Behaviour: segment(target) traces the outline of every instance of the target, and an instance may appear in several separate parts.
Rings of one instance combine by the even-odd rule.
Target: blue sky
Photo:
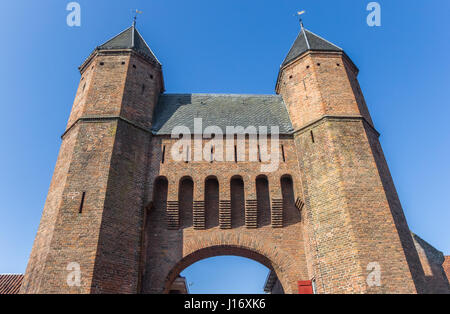
[[[182,272],[181,275],[186,278],[190,294],[203,294],[207,293],[226,294],[231,292],[235,294],[245,294],[264,293],[263,289],[269,271],[266,267],[259,263],[249,259],[233,256],[222,256],[202,260],[192,265]]]
[[[34,1],[17,0],[0,2],[1,69],[0,86],[2,120],[0,124],[1,153],[0,158],[0,273],[23,273],[39,222],[60,145],[60,136],[65,128],[80,76],[77,68],[95,47],[131,25],[131,9],[138,8],[144,12],[138,19],[138,28],[163,65],[167,92],[203,92],[273,94],[279,67],[299,31],[298,20],[292,16],[297,10],[306,9],[305,27],[343,48],[361,70],[359,79],[384,149],[410,228],[441,251],[450,255],[450,193],[449,174],[450,132],[448,91],[450,84],[450,35],[449,0],[409,1],[398,0],[380,1],[382,11],[382,27],[369,28],[366,23],[368,0],[346,1],[305,0],[301,1],[215,0],[114,1],[108,0],[80,0],[82,11],[81,27],[66,26],[66,6],[69,1],[59,0]],[[202,270],[192,271],[192,276],[203,276]],[[231,265],[215,259],[207,262]],[[218,286],[209,286],[211,292]]]

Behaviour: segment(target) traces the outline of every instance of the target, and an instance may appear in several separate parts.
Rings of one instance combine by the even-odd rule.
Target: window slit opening
[[[189,163],[190,157],[190,148],[191,147],[187,146],[186,153],[186,158],[185,163]]]
[[[211,146],[211,158],[210,162],[213,163],[214,159],[214,146]]]
[[[85,199],[86,192],[83,192],[82,195],[81,201],[79,209],[79,214],[82,214],[83,210],[84,203]]]

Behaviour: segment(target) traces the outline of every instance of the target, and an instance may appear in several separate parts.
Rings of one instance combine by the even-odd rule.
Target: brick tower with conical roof
[[[276,93],[283,96],[294,128],[293,135],[297,151],[305,203],[304,222],[309,254],[309,268],[315,274],[318,290],[323,293],[387,293],[392,292],[415,293],[421,285],[420,264],[406,220],[378,138],[379,134],[374,126],[357,79],[358,69],[342,49],[303,27],[281,67],[276,88]],[[382,283],[369,285],[367,279],[379,272]]]
[[[161,65],[134,25],[96,49],[80,67],[81,79],[67,127],[62,137],[62,144],[39,228],[32,251],[21,291],[25,293],[102,293],[115,292],[132,293],[138,291],[140,251],[142,229],[143,193],[150,147],[153,110],[164,87]],[[79,283],[76,279],[78,269],[81,273]]]

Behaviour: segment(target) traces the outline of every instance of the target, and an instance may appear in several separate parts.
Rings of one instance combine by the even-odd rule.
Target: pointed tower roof
[[[153,61],[160,64],[159,60],[156,57],[134,25],[133,25],[108,41],[97,48],[97,49],[102,50],[128,49],[132,49],[139,53],[140,53],[151,59]]]
[[[309,51],[322,51],[343,52],[343,49],[333,44],[332,43],[302,27],[301,31],[298,36],[281,66],[283,67],[306,52]]]

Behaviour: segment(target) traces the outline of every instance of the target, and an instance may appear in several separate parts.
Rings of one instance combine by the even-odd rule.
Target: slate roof
[[[146,56],[155,62],[160,64],[158,60],[137,29],[133,26],[125,30],[105,43],[96,48],[102,50],[115,49],[132,49]]]
[[[328,41],[304,28],[302,29],[290,50],[287,56],[282,64],[282,67],[289,63],[300,56],[304,53],[308,51],[331,51],[342,52],[343,50],[339,47],[333,44]]]
[[[194,118],[202,118],[203,129],[209,126],[219,126],[225,134],[227,126],[242,127],[254,126],[257,128],[260,126],[267,126],[269,134],[271,126],[279,126],[280,134],[291,134],[293,129],[285,104],[281,96],[275,95],[234,95],[212,94],[162,94],[155,109],[153,125],[153,133],[160,135],[170,135],[174,127],[179,126],[187,126],[193,134],[194,130]]]
[[[0,275],[0,294],[18,294],[21,286],[22,282],[24,276],[20,274],[8,274],[4,275]]]

